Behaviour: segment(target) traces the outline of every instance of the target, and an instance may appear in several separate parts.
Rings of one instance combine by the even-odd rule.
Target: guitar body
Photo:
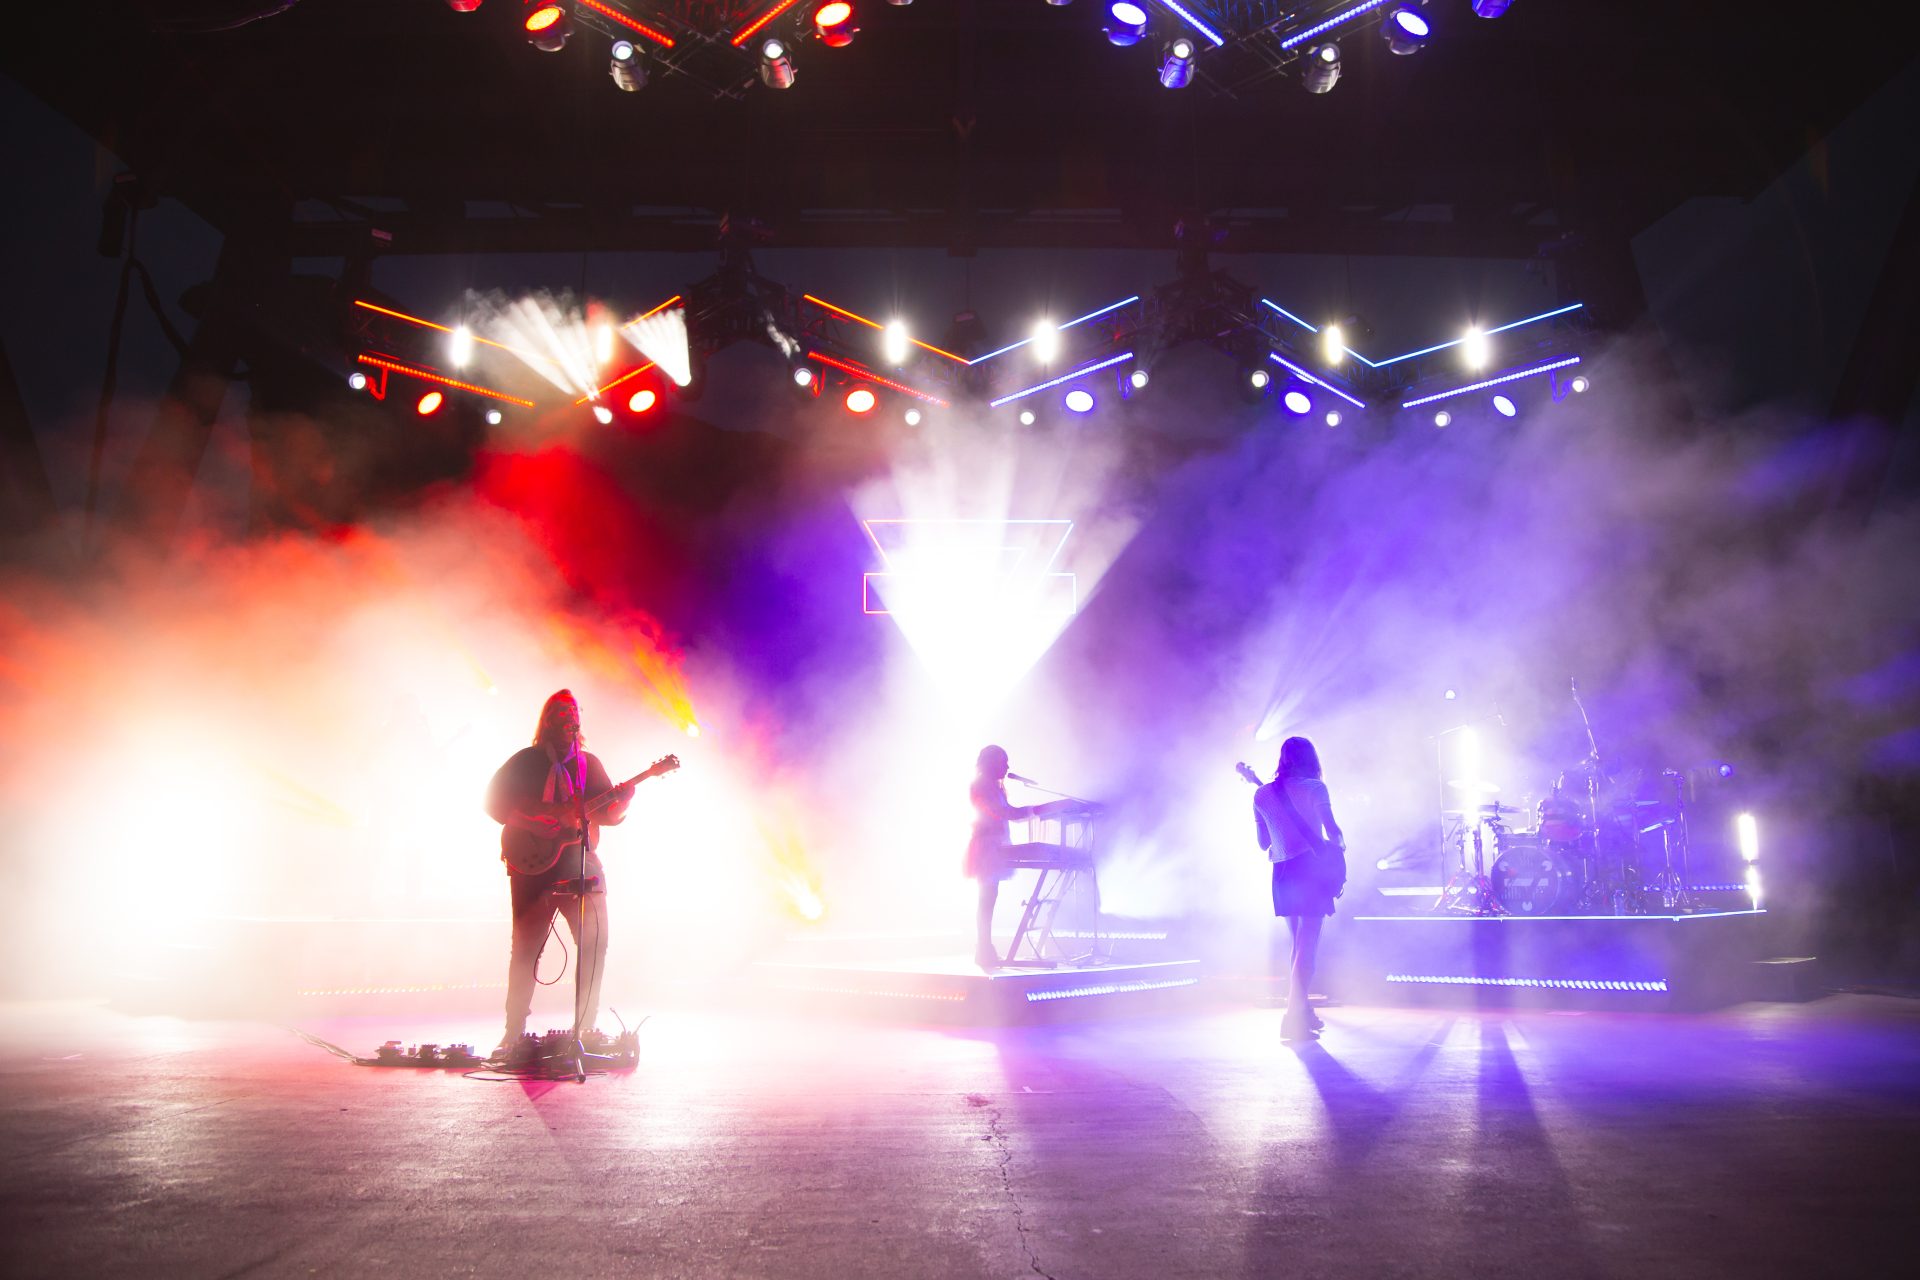
[[[1340,845],[1316,831],[1309,830],[1305,832],[1312,844],[1313,851],[1310,857],[1318,878],[1325,882],[1335,897],[1340,896],[1347,878],[1346,854]],[[1257,773],[1244,762],[1236,762],[1235,769],[1244,780],[1257,787],[1266,785]]]
[[[567,854],[581,845],[584,835],[577,822],[578,802],[559,802],[543,806],[541,810],[560,819],[564,825],[561,835],[550,837],[510,825],[502,827],[501,858],[516,875],[538,875],[550,870]],[[619,790],[681,768],[677,756],[668,755],[657,761],[646,770],[588,800],[586,806],[589,822],[593,822],[593,815],[608,805]]]

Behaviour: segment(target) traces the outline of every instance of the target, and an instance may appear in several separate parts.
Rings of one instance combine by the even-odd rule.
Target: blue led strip
[[[1568,313],[1582,308],[1584,303],[1576,303],[1484,331],[1483,337],[1516,329],[1535,322]],[[1367,361],[1373,367],[1378,368],[1451,348],[1465,341],[1464,337],[1448,342],[1409,352],[1375,363]]]
[[[1314,325],[1290,312],[1268,299],[1262,297],[1261,303],[1291,321],[1311,332],[1317,333],[1318,329]]]
[[[1026,1000],[1031,1003],[1082,997],[1108,995],[1183,987],[1197,984],[1199,980],[1196,976],[1178,979],[1113,983],[1091,986],[1031,991],[1025,993]]]
[[[990,408],[996,408],[1030,395],[1062,384],[1133,358],[1134,352],[1128,351],[1094,364],[1088,365],[1048,381],[991,401]]]
[[[1063,331],[1141,300],[1139,295],[1134,295],[1058,326],[1059,331]]]
[[[1495,377],[1440,393],[1405,402],[1400,407],[1404,410],[1438,401],[1580,363],[1580,357],[1574,356]]]
[[[1342,391],[1301,366],[1297,365],[1274,352],[1269,352],[1269,358],[1292,371],[1308,382],[1328,390],[1359,409],[1363,409],[1367,407],[1364,403]]]
[[[1385,0],[1363,0],[1363,2],[1314,26],[1289,37],[1282,41],[1280,46],[1283,51],[1290,50],[1324,32],[1339,26],[1356,17],[1379,6]]]
[[[1667,979],[1635,980],[1593,979],[1511,978],[1458,975],[1422,975],[1388,974],[1386,979],[1389,983],[1566,990],[1621,992],[1669,992],[1670,987]]]
[[[1224,45],[1224,38],[1175,0],[1159,0],[1163,5],[1183,19],[1197,31],[1211,41],[1216,48]]]

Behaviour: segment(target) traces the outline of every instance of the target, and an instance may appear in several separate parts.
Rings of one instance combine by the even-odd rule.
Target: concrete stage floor
[[[1,1126],[0,1223],[5,1275],[339,1275],[933,1277],[1884,1275],[1905,1268],[1920,1191],[1920,1000],[1844,995],[1807,1005],[1748,1005],[1706,1015],[1332,1009],[1322,1044],[1282,1048],[1276,1010],[1200,1011],[1135,1020],[972,1031],[667,1011],[646,1025],[638,1071],[575,1083],[479,1083],[456,1073],[355,1067],[268,1025],[128,1017],[99,1006],[15,1005],[0,1009]],[[335,1020],[302,1028],[366,1055],[383,1039],[482,1039],[491,1025]]]

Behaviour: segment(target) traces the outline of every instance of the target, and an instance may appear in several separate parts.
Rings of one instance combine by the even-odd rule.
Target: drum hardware
[[[1501,916],[1509,914],[1498,898],[1492,881],[1487,874],[1482,826],[1493,825],[1498,833],[1500,825],[1495,819],[1472,823],[1473,870],[1470,876],[1467,871],[1465,851],[1467,824],[1463,816],[1449,832],[1460,851],[1460,870],[1443,890],[1434,911],[1455,911],[1478,916]]]

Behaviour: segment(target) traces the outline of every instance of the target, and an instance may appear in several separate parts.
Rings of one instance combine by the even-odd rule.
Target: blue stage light
[[[1413,9],[1404,6],[1394,10],[1381,26],[1393,54],[1410,55],[1416,53],[1425,46],[1431,34],[1431,23]]]
[[[1503,417],[1512,418],[1517,415],[1517,406],[1508,396],[1498,394],[1492,397],[1492,405]]]
[[[1734,765],[1729,762],[1722,762],[1717,765],[1717,772],[1720,777],[1724,779],[1733,777],[1736,771]]]
[[[1477,16],[1484,19],[1494,19],[1503,15],[1511,5],[1512,0],[1472,0],[1472,9]]]
[[[1289,389],[1282,398],[1283,405],[1287,411],[1297,416],[1303,416],[1312,410],[1311,398],[1305,393],[1297,389]]]
[[[1104,29],[1106,37],[1110,43],[1118,47],[1130,47],[1140,42],[1146,36],[1148,25],[1148,15],[1142,7],[1127,0],[1118,0],[1109,6],[1109,20]]]
[[[1192,40],[1182,36],[1168,41],[1164,48],[1162,65],[1159,74],[1160,83],[1167,89],[1184,88],[1190,83],[1193,75],[1195,46]]]
[[[1337,44],[1327,43],[1312,50],[1307,56],[1302,74],[1303,87],[1310,93],[1323,94],[1332,90],[1338,82],[1342,70],[1341,53]]]
[[[1068,392],[1064,398],[1065,407],[1074,413],[1083,414],[1091,411],[1095,406],[1095,398],[1091,393],[1083,389],[1076,389]]]

